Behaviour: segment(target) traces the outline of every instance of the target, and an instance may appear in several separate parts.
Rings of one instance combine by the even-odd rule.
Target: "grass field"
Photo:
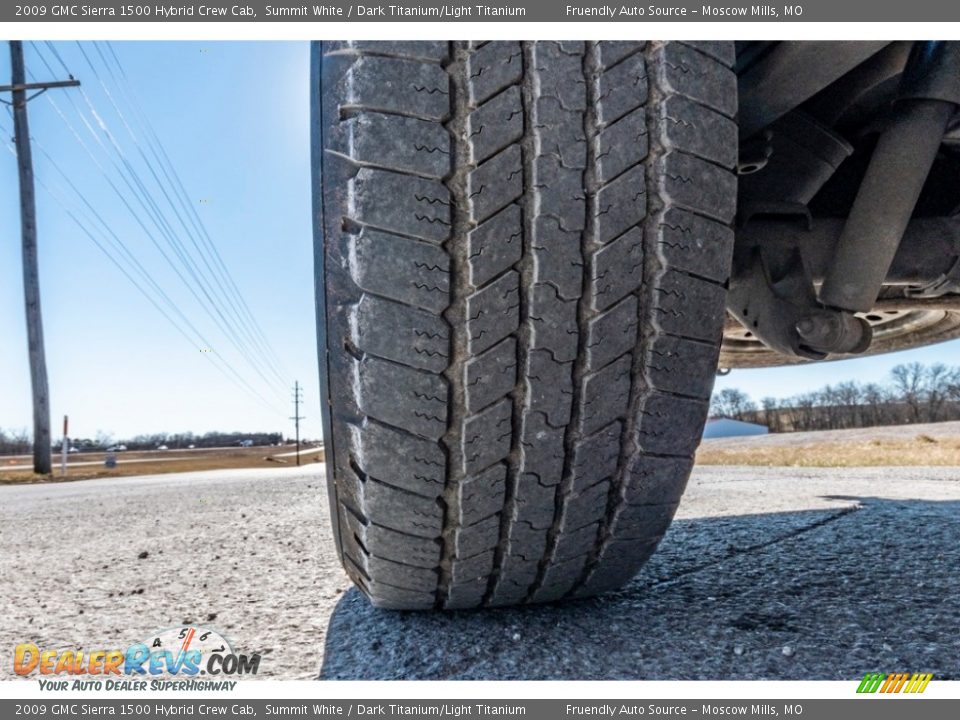
[[[113,468],[105,468],[105,452],[79,453],[68,456],[67,477],[61,477],[59,453],[53,457],[54,473],[40,477],[24,467],[32,464],[31,456],[0,457],[0,484],[40,482],[54,482],[98,478],[237,468],[284,467],[296,464],[295,449],[289,445],[276,447],[224,448],[187,450],[121,452],[116,454],[118,464]],[[323,448],[301,446],[300,464],[316,463],[324,460]]]
[[[960,466],[960,422],[942,423],[829,431],[787,433],[737,438],[719,438],[704,441],[697,454],[697,463],[703,465],[730,465],[824,467],[907,466]]]

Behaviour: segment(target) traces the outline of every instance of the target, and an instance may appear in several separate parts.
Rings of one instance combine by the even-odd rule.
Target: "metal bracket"
[[[960,257],[957,257],[952,267],[940,277],[927,285],[917,288],[907,288],[904,293],[906,297],[917,298],[937,298],[950,293],[960,293]]]
[[[814,288],[798,248],[769,248],[753,247],[748,258],[737,264],[731,280],[728,296],[728,310],[761,341],[769,347],[783,354],[817,360],[826,357],[827,353],[805,346],[797,331],[797,324],[818,307]]]

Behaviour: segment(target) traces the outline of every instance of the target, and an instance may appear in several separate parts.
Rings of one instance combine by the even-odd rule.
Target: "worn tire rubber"
[[[338,547],[347,573],[376,606],[401,609],[468,608],[548,601],[591,595],[619,587],[637,571],[666,531],[688,478],[707,412],[722,331],[735,206],[736,96],[732,43],[548,42],[323,42],[313,47],[313,109],[317,295],[329,492]]]

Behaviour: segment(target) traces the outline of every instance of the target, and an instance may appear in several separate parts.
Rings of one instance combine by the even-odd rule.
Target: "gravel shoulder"
[[[933,672],[936,677],[960,679],[960,580],[960,468],[696,468],[674,524],[654,558],[627,588],[599,599],[532,608],[447,614],[386,612],[372,609],[343,575],[331,541],[322,465],[299,468],[236,470],[0,488],[0,648],[27,641],[58,648],[111,647],[137,641],[160,628],[188,621],[222,631],[240,651],[263,653],[260,677],[350,679],[850,679],[869,670],[896,668]],[[11,666],[0,663],[0,677],[10,678]]]

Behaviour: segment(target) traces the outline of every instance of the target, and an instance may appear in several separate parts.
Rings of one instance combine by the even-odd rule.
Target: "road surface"
[[[260,678],[472,678],[849,679],[868,671],[927,671],[939,678],[960,676],[960,468],[774,469],[715,467],[696,470],[674,525],[654,559],[626,589],[605,598],[546,607],[450,614],[390,613],[371,609],[343,576],[332,547],[321,464],[300,468],[236,470],[0,487],[0,648],[26,641],[57,648],[123,648],[161,628],[188,622],[223,631],[239,651],[263,653]],[[0,678],[12,675],[10,662],[0,663]]]

